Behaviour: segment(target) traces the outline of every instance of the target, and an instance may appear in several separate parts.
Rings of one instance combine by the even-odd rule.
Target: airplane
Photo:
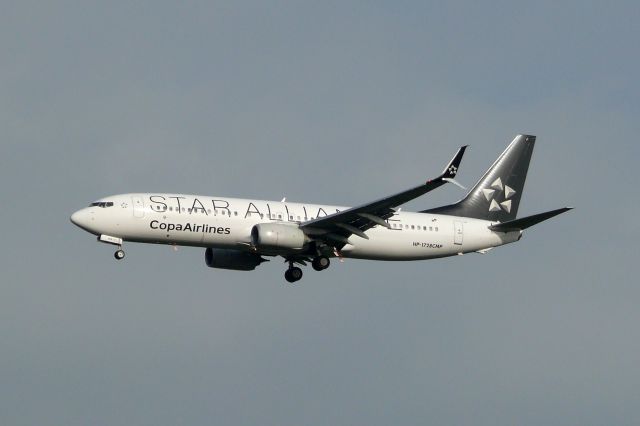
[[[310,263],[315,271],[327,269],[333,259],[351,258],[390,261],[426,260],[475,252],[484,253],[496,247],[519,241],[525,229],[571,209],[566,207],[516,219],[536,136],[519,134],[462,200],[455,203],[417,212],[402,211],[400,206],[447,183],[462,186],[455,180],[466,146],[461,147],[440,175],[405,191],[354,207],[271,201],[165,193],[132,193],[104,197],[71,215],[70,222],[97,236],[97,241],[118,246],[113,256],[119,260],[124,259],[123,242],[130,242],[205,247],[205,264],[212,268],[251,271],[271,257],[281,256],[287,265],[285,280],[291,283],[301,280],[303,273],[301,267]]]

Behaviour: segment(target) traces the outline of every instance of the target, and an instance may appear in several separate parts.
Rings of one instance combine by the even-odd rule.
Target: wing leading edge
[[[423,195],[449,182],[457,183],[454,179],[456,175],[467,145],[460,148],[441,174],[437,177],[417,186],[390,196],[323,217],[305,222],[299,226],[307,235],[324,240],[330,245],[341,247],[346,244],[350,243],[349,237],[354,234],[362,238],[368,239],[365,231],[377,225],[390,228],[386,220],[395,214],[395,208],[407,202]]]

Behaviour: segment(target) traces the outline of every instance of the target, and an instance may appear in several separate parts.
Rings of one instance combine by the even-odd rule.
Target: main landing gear
[[[287,281],[291,283],[299,281],[302,277],[303,273],[300,267],[293,266],[293,262],[290,262],[290,266],[289,267],[285,273],[285,278]]]
[[[298,281],[303,277],[303,272],[301,268],[294,266],[294,261],[289,259],[289,267],[285,273],[285,278],[289,283],[293,283]],[[330,266],[330,261],[328,257],[324,256],[317,256],[312,261],[312,266],[314,270],[319,271],[326,269]],[[305,264],[304,261],[300,263]]]
[[[313,259],[312,264],[313,269],[317,271],[321,271],[328,268],[330,265],[330,261],[328,257],[324,256],[318,256]]]
[[[115,259],[120,260],[124,259],[125,255],[125,252],[119,247],[117,251],[114,254]]]

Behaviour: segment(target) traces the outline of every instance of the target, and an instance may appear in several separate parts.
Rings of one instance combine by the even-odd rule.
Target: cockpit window
[[[94,202],[90,204],[90,207],[94,207],[95,206],[99,207],[104,208],[110,207],[114,205],[113,202]]]

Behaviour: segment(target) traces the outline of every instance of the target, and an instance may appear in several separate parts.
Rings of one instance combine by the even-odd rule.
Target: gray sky
[[[637,2],[445,2],[165,2],[20,1],[4,4],[0,18],[0,161],[2,244],[0,248],[0,423],[4,425],[315,425],[390,424],[570,425],[639,424],[640,289],[632,276],[639,234],[637,172],[640,101]],[[320,274],[310,270],[297,286],[284,285],[284,265],[276,260],[249,274],[207,269],[201,249],[127,245],[127,261],[115,262],[110,248],[73,226],[67,218],[75,210],[104,195],[138,191],[180,192],[353,205],[403,189],[437,173],[460,145],[471,144],[458,179],[471,186],[518,131],[539,135],[520,211],[524,215],[572,204],[576,210],[528,231],[521,242],[485,254],[424,262],[388,263],[348,260]],[[447,186],[406,206],[417,210],[457,200],[463,192]]]

